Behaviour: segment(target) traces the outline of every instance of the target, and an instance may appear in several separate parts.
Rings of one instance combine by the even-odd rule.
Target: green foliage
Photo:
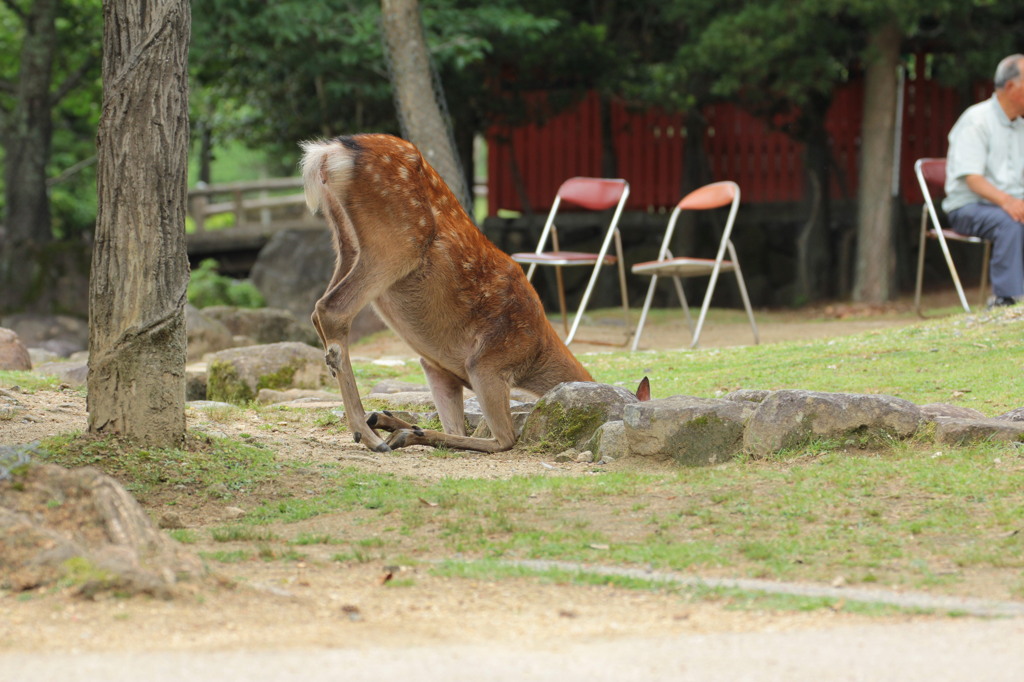
[[[259,290],[249,281],[236,279],[218,274],[218,262],[213,259],[205,259],[191,273],[187,294],[189,302],[200,308],[217,305],[226,305],[247,308],[257,308],[265,305],[265,300]]]

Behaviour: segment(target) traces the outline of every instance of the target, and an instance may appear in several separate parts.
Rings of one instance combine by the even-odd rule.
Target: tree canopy
[[[898,27],[901,59],[928,53],[930,71],[947,84],[965,87],[990,76],[999,57],[1018,50],[1016,37],[1024,24],[1024,8],[1009,0],[627,0],[433,0],[421,3],[428,46],[441,79],[461,147],[495,121],[522,122],[532,116],[519,92],[540,89],[550,91],[553,106],[567,105],[590,89],[636,104],[690,112],[696,121],[704,103],[733,101],[811,147],[828,148],[821,122],[837,86],[862,73],[871,56],[873,38],[884,25]],[[398,131],[382,40],[379,0],[278,0],[192,0],[191,115],[197,154],[233,138],[282,160],[278,172],[292,171],[299,139],[361,131]],[[10,57],[0,61],[0,157],[11,170],[25,123],[25,80],[31,18],[49,7],[53,12],[53,62],[44,90],[49,114],[32,118],[52,125],[47,145],[33,143],[33,152],[42,152],[53,219],[33,226],[40,236],[77,238],[91,230],[95,215],[94,172],[90,167],[99,112],[100,0],[0,0],[0,53]],[[0,204],[0,219],[11,233],[10,206]],[[811,163],[827,174],[827,157]],[[824,241],[812,250],[829,249]]]

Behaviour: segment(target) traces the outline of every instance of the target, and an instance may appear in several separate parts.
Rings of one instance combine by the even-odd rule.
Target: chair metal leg
[[[687,299],[685,295],[682,283],[681,278],[677,276],[673,276],[673,280],[677,295],[679,299],[684,312],[685,319],[692,336],[694,329],[694,322],[690,312]]]
[[[563,327],[565,334],[568,335],[568,323],[566,301],[562,268],[556,265],[555,269],[556,283],[558,291],[559,304]]]
[[[605,239],[599,253],[593,270],[575,319],[565,341],[567,346],[572,342],[581,323],[584,312],[594,288],[613,236],[610,233]],[[614,231],[614,236],[618,237],[618,229]],[[620,263],[622,258],[621,252],[619,254]]]
[[[712,271],[708,286],[701,309],[697,324],[691,344],[691,348],[698,348],[699,339],[709,306],[714,289],[719,275],[721,262],[717,261]]]
[[[991,241],[984,241],[984,250],[980,289],[980,298],[979,307],[983,309],[987,302],[987,295],[989,268],[991,255]]]
[[[759,333],[755,321],[747,290],[735,249],[730,240],[729,245],[730,256],[734,265],[737,281],[741,295],[752,329],[755,345],[759,345]]]
[[[959,277],[951,256],[947,243],[940,232],[938,237],[946,262],[955,285],[960,302],[965,312],[970,313],[970,307],[968,303]]]
[[[923,207],[919,239],[919,244],[918,263],[916,279],[914,304],[915,310],[918,316],[923,318],[924,316],[921,306],[924,261],[926,244],[926,236],[927,214],[926,209]]]
[[[617,264],[619,276],[620,290],[625,324],[624,328],[628,330],[631,326],[628,294],[627,290],[625,270],[625,261],[621,241],[620,233],[616,230],[615,235],[615,240],[617,255]],[[627,345],[629,342],[628,331],[627,336],[623,345]]]
[[[651,280],[637,327],[634,334],[631,351],[636,351],[638,347],[643,328],[654,296],[658,276],[653,274]]]

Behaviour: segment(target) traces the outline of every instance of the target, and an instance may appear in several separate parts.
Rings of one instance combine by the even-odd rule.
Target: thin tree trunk
[[[899,64],[902,33],[896,21],[882,27],[872,36],[869,44],[866,74],[858,208],[857,250],[854,289],[854,300],[877,303],[889,300],[894,292],[894,257],[892,188],[896,110],[897,106],[897,69]]]
[[[51,96],[53,61],[57,46],[56,19],[60,0],[37,0],[24,17],[25,32],[22,46],[14,109],[5,120],[2,132],[5,155],[4,185],[6,210],[4,244],[5,257],[0,260],[0,310],[16,310],[31,306],[30,297],[40,276],[38,257],[52,239],[51,212],[46,186],[46,169],[50,154],[53,124]]]
[[[186,343],[184,317],[188,271],[184,226],[187,194],[188,108],[187,54],[190,30],[190,12],[188,0],[104,0],[103,108],[98,135],[98,214],[90,291],[90,353],[88,387],[89,428],[92,433],[122,435],[154,446],[175,446],[183,443],[185,430],[184,408]]]
[[[381,0],[383,31],[386,51],[389,59],[391,78],[397,109],[403,132],[444,179],[468,213],[472,217],[472,198],[464,175],[461,171],[448,126],[438,100],[442,93],[435,93],[429,54],[422,28],[417,0]]]

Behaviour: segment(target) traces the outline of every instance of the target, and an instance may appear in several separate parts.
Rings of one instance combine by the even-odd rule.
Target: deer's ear
[[[651,397],[650,383],[648,377],[645,376],[641,381],[635,394],[639,401],[649,401]]]

